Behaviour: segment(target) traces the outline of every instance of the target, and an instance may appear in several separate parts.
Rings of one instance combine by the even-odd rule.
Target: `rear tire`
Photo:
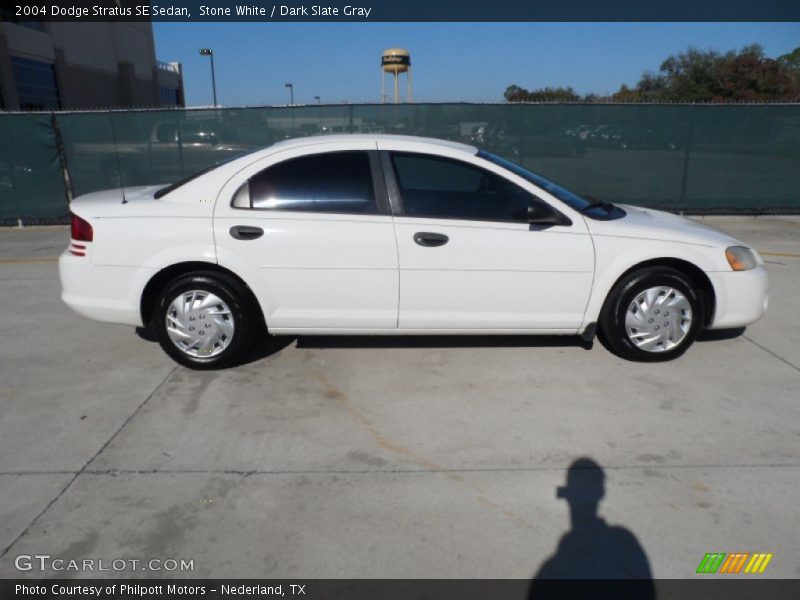
[[[154,314],[155,331],[162,349],[179,364],[192,369],[203,370],[226,368],[240,363],[252,345],[255,332],[260,329],[260,323],[249,292],[235,279],[222,273],[199,271],[181,275],[166,285],[157,299]]]
[[[613,353],[628,360],[644,362],[668,361],[681,356],[695,340],[704,319],[702,302],[696,286],[692,280],[676,269],[656,266],[642,268],[628,274],[619,280],[607,297],[600,316],[601,339]]]

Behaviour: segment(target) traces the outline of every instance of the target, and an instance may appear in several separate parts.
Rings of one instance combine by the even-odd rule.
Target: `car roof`
[[[332,134],[295,138],[278,142],[268,147],[269,150],[281,150],[315,144],[357,141],[382,142],[388,143],[395,142],[417,143],[437,146],[474,154],[479,151],[476,147],[460,142],[424,137],[388,134]]]
[[[395,150],[419,151],[421,147],[439,148],[444,155],[463,153],[475,156],[479,150],[473,146],[453,141],[414,136],[385,134],[331,134],[294,138],[286,140],[222,161],[215,166],[196,174],[191,180],[202,181],[204,176],[231,176],[239,170],[257,162],[288,150],[310,148],[314,146],[344,144],[351,142],[374,144],[383,148]],[[190,182],[181,182],[181,186],[185,184]],[[435,149],[432,153],[436,154]]]

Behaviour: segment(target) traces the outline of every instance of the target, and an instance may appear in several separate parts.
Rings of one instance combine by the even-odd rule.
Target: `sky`
[[[182,62],[187,106],[212,105],[211,77],[208,57],[198,55],[199,47],[212,47],[215,56],[218,102],[225,106],[248,106],[289,103],[288,81],[294,85],[295,103],[313,102],[316,95],[325,103],[379,101],[381,77],[379,66],[381,52],[388,47],[403,47],[411,52],[414,101],[502,101],[505,88],[512,83],[528,89],[550,86],[571,86],[579,93],[612,94],[622,84],[634,85],[645,70],[655,70],[666,57],[690,47],[725,51],[753,43],[764,45],[767,56],[776,57],[800,46],[800,23],[165,23],[153,23],[158,60]]]

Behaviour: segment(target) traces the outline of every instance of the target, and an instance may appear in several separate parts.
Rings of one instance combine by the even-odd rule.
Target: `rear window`
[[[249,182],[250,207],[255,209],[366,214],[378,213],[368,153],[361,151],[343,151],[305,156],[287,160],[272,166],[252,177]]]

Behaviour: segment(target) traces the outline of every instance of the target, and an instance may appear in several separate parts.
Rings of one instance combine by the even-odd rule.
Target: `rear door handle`
[[[230,227],[230,235],[234,238],[240,240],[253,240],[261,237],[264,232],[262,228],[242,225]]]
[[[413,237],[414,240],[418,245],[428,247],[437,247],[448,243],[449,239],[447,235],[429,232],[416,232]]]

